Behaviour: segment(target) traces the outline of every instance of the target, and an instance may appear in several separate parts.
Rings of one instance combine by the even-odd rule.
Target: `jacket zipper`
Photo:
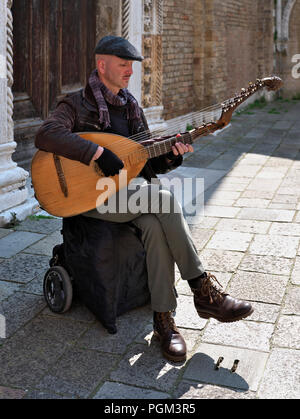
[[[101,131],[101,127],[98,125],[87,122],[80,121],[80,124],[85,125],[92,126],[93,128],[97,128],[96,129]]]

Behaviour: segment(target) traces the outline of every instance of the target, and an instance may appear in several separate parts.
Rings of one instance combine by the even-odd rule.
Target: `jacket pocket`
[[[80,129],[83,131],[93,131],[97,130],[98,131],[102,131],[102,127],[94,121],[90,121],[81,119],[79,122]]]

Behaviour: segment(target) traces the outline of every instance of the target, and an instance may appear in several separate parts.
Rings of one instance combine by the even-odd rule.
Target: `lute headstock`
[[[220,119],[218,122],[221,127],[226,126],[230,121],[233,113],[237,107],[245,101],[251,96],[258,91],[266,87],[268,91],[275,91],[279,89],[283,86],[282,80],[276,76],[271,77],[267,77],[262,79],[257,79],[255,83],[250,82],[247,88],[241,89],[241,93],[230,99],[222,103],[222,114]]]
[[[259,81],[264,85],[261,87],[267,87],[267,90],[270,91],[275,91],[280,89],[283,85],[283,82],[280,77],[274,76],[272,77],[268,77],[261,80]]]

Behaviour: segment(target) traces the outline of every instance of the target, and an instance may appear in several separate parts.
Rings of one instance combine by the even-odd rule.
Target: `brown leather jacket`
[[[86,88],[67,96],[60,101],[52,114],[42,125],[38,131],[35,140],[35,146],[40,149],[45,151],[54,153],[70,159],[79,161],[88,166],[98,147],[95,143],[86,140],[77,135],[76,132],[88,132],[104,131],[99,122],[98,110],[95,98],[89,85]],[[160,156],[149,160],[140,174],[149,181],[159,173],[165,173],[181,165],[182,161],[181,155],[171,163],[167,163],[165,156]],[[148,129],[147,121],[141,108],[142,118],[142,123],[137,123],[136,120],[130,122],[130,136],[144,131]]]

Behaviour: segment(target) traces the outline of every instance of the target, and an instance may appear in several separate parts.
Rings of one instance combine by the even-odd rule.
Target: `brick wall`
[[[193,13],[195,0],[186,0],[183,2],[180,0],[166,0],[164,4],[163,61],[163,98],[165,109],[165,114],[167,118],[189,113],[194,106],[194,70],[193,66],[194,54],[194,34]]]
[[[231,96],[256,78],[273,74],[273,31],[274,19],[273,15],[274,5],[274,0],[189,0],[183,1],[165,0],[164,5],[163,67],[164,77],[163,86],[164,118],[168,119],[199,109],[205,106],[217,103]]]

